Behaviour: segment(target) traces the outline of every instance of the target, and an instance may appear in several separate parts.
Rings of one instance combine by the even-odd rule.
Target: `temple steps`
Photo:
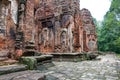
[[[13,65],[8,65],[0,66],[0,75],[7,74],[20,71],[24,71],[27,70],[27,66],[22,64],[11,64]],[[0,77],[0,79],[1,79],[1,78]]]
[[[32,70],[27,70],[25,71],[16,72],[12,73],[3,75],[0,76],[0,80],[46,80],[45,77],[46,76],[42,73],[39,73],[41,72],[36,70],[30,71]]]
[[[7,65],[17,64],[19,62],[17,60],[7,59],[9,58],[2,60],[0,60],[0,66]]]

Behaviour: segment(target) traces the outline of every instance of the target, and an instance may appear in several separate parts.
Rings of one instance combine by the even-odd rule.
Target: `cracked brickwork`
[[[62,52],[60,53],[67,52],[71,52],[96,51],[97,49],[97,38],[95,26],[91,15],[89,11],[90,10],[84,9],[80,10],[80,0],[1,0],[0,3],[0,11],[2,11],[0,14],[0,49],[3,50],[7,49],[8,50],[13,50],[10,52],[14,53],[17,49],[22,49],[24,53],[25,49],[24,49],[27,42],[32,42],[36,45],[35,50],[45,53]]]

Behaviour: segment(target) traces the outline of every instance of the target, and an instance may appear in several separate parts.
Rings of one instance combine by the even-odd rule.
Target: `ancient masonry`
[[[14,53],[18,50],[23,50],[21,51],[25,52],[25,47],[29,42],[33,42],[37,51],[44,53],[54,53],[58,52],[60,53],[67,52],[65,53],[71,52],[69,53],[76,52],[84,52],[93,51],[97,50],[97,39],[95,25],[93,21],[93,19],[90,13],[87,9],[84,9],[80,10],[80,0],[0,0],[0,51],[5,50],[9,51],[9,53]]]

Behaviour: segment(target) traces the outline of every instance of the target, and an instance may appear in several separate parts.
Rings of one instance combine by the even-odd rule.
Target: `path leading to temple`
[[[89,61],[75,62],[52,62],[56,65],[47,69],[43,66],[42,68],[39,68],[43,70],[41,71],[37,71],[39,70],[33,71],[25,71],[17,72],[5,75],[0,76],[0,80],[116,80],[120,80],[120,60],[118,60],[115,54],[106,54],[108,55],[98,56],[102,59],[100,60]],[[45,76],[46,74],[46,79],[45,78],[44,74]]]
[[[48,69],[49,70],[44,71],[47,76],[48,79],[46,80],[120,80],[120,61],[118,60],[117,59],[115,54],[108,54],[104,56],[100,56],[101,58],[101,60],[95,61],[91,61],[75,62],[54,62],[55,66]]]

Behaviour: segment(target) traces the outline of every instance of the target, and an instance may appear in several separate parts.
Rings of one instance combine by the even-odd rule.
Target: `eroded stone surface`
[[[0,80],[45,80],[45,75],[41,73],[38,71],[20,71],[22,72],[17,72],[5,75],[0,76]]]
[[[84,29],[83,34],[83,41],[84,39],[83,45],[84,43],[83,47],[84,51],[93,51],[97,49],[97,37],[95,25],[93,19],[89,10],[84,8],[84,9],[81,10],[81,15],[83,26],[83,31]]]
[[[0,12],[1,10],[0,17],[0,50],[8,50],[11,55],[11,53],[18,56],[20,51],[22,52],[20,54],[26,51],[25,49],[24,49],[27,44],[27,42],[34,42],[36,50],[44,53],[57,52],[61,52],[59,53],[66,52],[74,52],[91,51],[95,51],[97,47],[97,40],[95,26],[92,17],[90,13],[87,9],[80,10],[79,5],[80,7],[80,0],[1,0],[0,3]]]
[[[11,73],[14,72],[27,70],[27,66],[25,65],[21,65],[13,64],[15,65],[10,65],[0,66],[0,75],[5,74]],[[1,79],[1,78],[0,77],[0,79]]]
[[[119,80],[120,78],[120,74],[119,70],[120,71],[118,67],[120,67],[118,64],[118,60],[117,62],[115,55],[107,55],[105,56],[100,56],[101,60],[95,61],[91,61],[75,62],[77,63],[71,62],[54,62],[55,66],[48,69],[49,70],[47,70],[43,72],[47,75],[48,79],[46,80],[53,80],[51,79],[56,80]],[[120,61],[119,63],[120,64]]]
[[[40,79],[41,80],[44,80],[45,77],[44,75],[46,75],[46,78],[45,80],[115,80],[120,80],[120,62],[116,57],[114,54],[108,54],[104,56],[100,56],[98,57],[102,59],[101,60],[95,61],[90,61],[74,62],[54,62],[54,64],[55,66],[44,68],[46,67],[41,67],[40,69],[38,68],[40,71],[26,71],[14,73],[0,76],[0,80],[40,80],[38,79],[39,77]]]

